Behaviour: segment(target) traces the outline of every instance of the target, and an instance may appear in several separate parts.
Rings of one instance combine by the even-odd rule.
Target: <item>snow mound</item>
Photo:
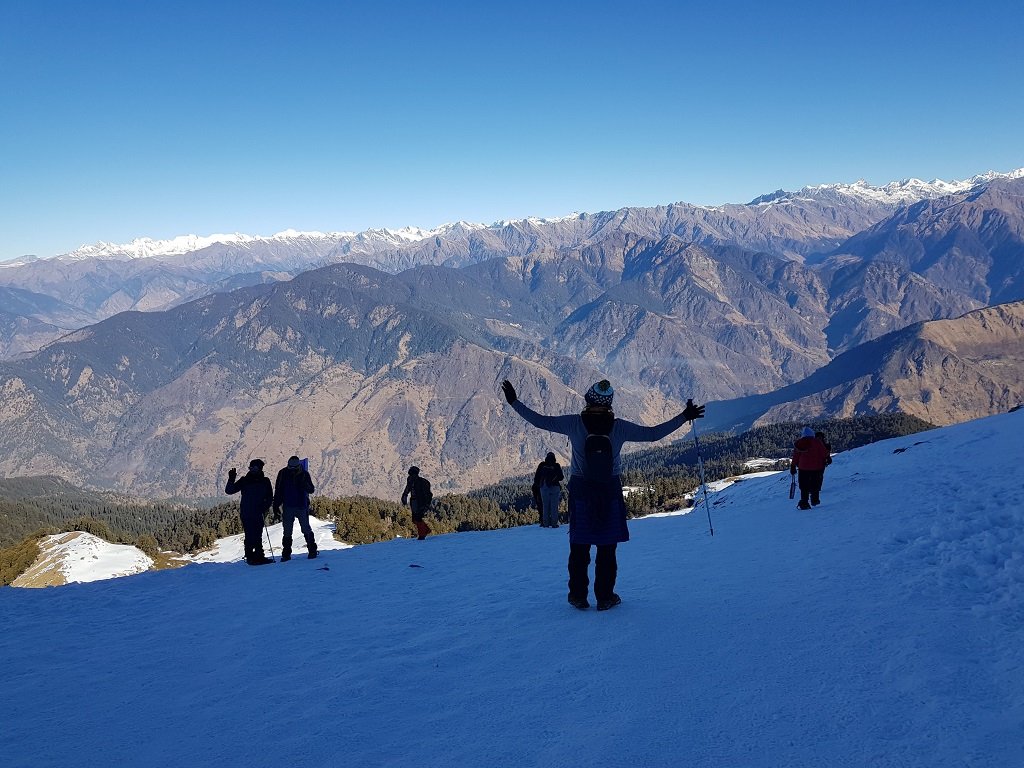
[[[86,532],[76,531],[48,536],[41,539],[39,543],[41,553],[33,565],[13,582],[11,586],[50,586],[83,582],[90,582],[127,576],[147,571],[154,564],[150,557],[134,546],[113,544]]]

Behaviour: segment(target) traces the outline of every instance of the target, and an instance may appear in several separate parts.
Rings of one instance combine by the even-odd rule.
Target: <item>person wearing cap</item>
[[[401,503],[409,506],[414,524],[416,527],[418,540],[424,540],[431,530],[424,520],[424,516],[429,509],[432,498],[432,494],[429,481],[420,475],[419,467],[411,466],[408,471],[407,483],[401,497]]]
[[[820,504],[820,492],[823,482],[824,470],[831,461],[826,444],[816,436],[814,430],[809,427],[804,427],[800,437],[796,440],[790,466],[791,475],[796,475],[799,471],[798,480],[801,496],[797,507],[802,510],[807,510]]]
[[[559,509],[561,497],[561,483],[564,478],[564,473],[553,452],[548,452],[544,461],[539,464],[536,471],[532,487],[533,494],[538,503],[541,519],[540,523],[541,527],[559,528]]]
[[[567,436],[572,447],[569,483],[569,519],[568,602],[580,610],[588,609],[590,547],[596,546],[594,590],[598,610],[608,610],[622,601],[614,591],[617,575],[616,547],[618,543],[628,541],[627,513],[622,491],[620,453],[625,442],[655,442],[666,437],[687,422],[704,416],[704,407],[688,401],[685,409],[674,418],[655,426],[645,426],[615,417],[612,406],[614,389],[608,380],[596,382],[584,395],[586,406],[580,414],[549,416],[534,411],[519,400],[513,385],[506,379],[501,385],[506,400],[519,415],[535,427]]]
[[[258,565],[275,562],[265,556],[262,544],[266,513],[270,510],[273,500],[273,488],[269,479],[263,473],[264,462],[259,459],[253,459],[245,476],[236,480],[237,472],[234,467],[229,470],[225,492],[230,495],[241,492],[240,513],[244,534],[245,561],[250,565]]]
[[[309,495],[314,492],[314,486],[310,476],[298,456],[290,456],[286,466],[279,471],[274,486],[273,506],[275,517],[281,514],[282,528],[282,563],[291,559],[293,525],[297,518],[307,546],[307,558],[312,559],[317,556],[318,549],[309,521],[310,502]]]

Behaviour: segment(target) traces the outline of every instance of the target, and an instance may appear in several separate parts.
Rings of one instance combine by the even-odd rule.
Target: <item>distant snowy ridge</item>
[[[795,192],[779,191],[756,198],[749,205],[769,205],[804,198],[819,198],[823,196],[835,196],[865,200],[894,206],[966,192],[980,185],[999,179],[1010,180],[1024,178],[1024,167],[1005,173],[991,171],[960,181],[947,181],[936,179],[929,182],[914,178],[891,182],[881,186],[874,186],[862,179],[850,184],[837,183],[807,186]]]
[[[303,241],[318,243],[339,244],[346,242],[382,245],[401,246],[438,236],[445,236],[456,230],[470,231],[487,227],[482,224],[474,224],[460,221],[453,224],[445,224],[435,228],[405,227],[395,230],[384,228],[367,230],[362,232],[329,232],[286,230],[267,237],[239,233],[202,236],[191,234],[164,240],[156,240],[149,238],[139,238],[127,244],[99,243],[83,246],[71,252],[51,257],[60,261],[105,260],[123,260],[172,257],[194,252],[217,244],[247,246],[258,243],[297,243]],[[21,262],[8,262],[5,266],[14,266]]]
[[[63,261],[144,259],[179,256],[218,244],[244,246],[260,243],[295,243],[307,241],[342,245],[346,243],[353,245],[367,244],[399,247],[434,238],[483,230],[499,230],[506,227],[552,225],[580,218],[585,214],[574,212],[567,215],[555,217],[530,217],[514,220],[500,220],[489,225],[462,221],[443,224],[429,229],[413,226],[396,229],[379,228],[356,232],[330,232],[286,230],[270,236],[261,236],[238,233],[203,236],[192,234],[161,240],[143,237],[126,244],[102,242],[83,246],[73,251],[47,258]],[[837,197],[862,200],[895,206],[962,192],[993,180],[1024,178],[1024,167],[1005,173],[990,171],[962,181],[945,181],[938,179],[928,182],[913,178],[890,182],[882,186],[874,186],[862,180],[849,184],[826,184],[804,187],[794,193],[781,190],[758,197],[746,205],[755,206],[779,204],[802,198]],[[20,266],[40,258],[26,257],[0,264],[4,267]],[[728,206],[694,206],[708,210],[720,210]]]

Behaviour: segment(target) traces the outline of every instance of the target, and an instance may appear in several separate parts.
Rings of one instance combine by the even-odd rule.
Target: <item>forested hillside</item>
[[[8,583],[30,564],[38,552],[34,542],[41,535],[81,529],[114,543],[133,544],[152,556],[160,550],[192,554],[212,545],[216,539],[241,532],[237,500],[205,508],[165,502],[150,502],[81,489],[54,477],[0,479],[0,548],[0,584]],[[627,508],[633,517],[685,507],[699,482],[695,448],[690,434],[671,446],[636,452],[623,457],[623,482],[633,489],[627,496]],[[436,495],[429,524],[435,534],[514,527],[537,522],[537,512],[532,509],[531,476],[520,476],[464,494]],[[314,496],[312,512],[316,517],[336,523],[336,538],[351,544],[366,544],[414,534],[409,509],[396,502],[365,496],[338,498]],[[706,480],[711,481],[750,472],[747,462],[755,458],[778,459],[783,468],[803,424],[788,423],[756,428],[739,436],[712,432],[700,437]],[[930,424],[900,413],[821,422],[811,425],[824,433],[834,452],[849,450],[875,441],[932,429]],[[565,520],[566,504],[563,496],[561,517]]]

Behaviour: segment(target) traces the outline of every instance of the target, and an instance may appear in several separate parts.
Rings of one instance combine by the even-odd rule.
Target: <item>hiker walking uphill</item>
[[[275,481],[273,503],[275,518],[280,514],[282,523],[282,563],[291,559],[293,525],[297,518],[307,546],[307,555],[310,560],[317,556],[318,550],[309,521],[310,500],[308,496],[314,492],[314,486],[309,474],[297,456],[291,456],[286,466],[280,470]]]
[[[257,565],[275,562],[265,556],[262,544],[266,513],[270,510],[273,500],[274,494],[271,482],[263,473],[264,462],[259,459],[253,459],[245,476],[236,480],[237,471],[234,467],[229,470],[225,493],[231,495],[241,492],[240,515],[244,533],[245,561],[251,565]]]
[[[790,466],[790,475],[797,475],[801,496],[797,507],[802,510],[807,510],[820,504],[820,494],[825,468],[831,461],[829,450],[824,442],[817,437],[811,428],[805,427],[802,431],[801,437],[796,440]]]
[[[420,470],[415,466],[411,466],[408,471],[408,479],[401,498],[401,504],[409,504],[413,521],[416,527],[418,540],[424,540],[431,530],[424,521],[424,516],[428,511],[433,498],[429,481],[419,474]]]
[[[553,452],[548,452],[544,461],[539,464],[535,474],[532,488],[535,498],[539,500],[538,505],[541,517],[540,527],[559,528],[559,508],[561,497],[561,483],[564,478],[564,473]]]
[[[585,394],[586,407],[581,413],[558,416],[542,415],[519,401],[513,385],[506,379],[501,385],[506,400],[519,415],[536,427],[568,437],[572,446],[569,487],[569,527],[570,549],[568,564],[568,602],[578,609],[588,609],[590,546],[597,545],[594,590],[598,610],[607,610],[622,602],[614,590],[617,574],[616,546],[629,539],[626,510],[620,477],[620,451],[625,442],[655,442],[667,436],[687,422],[704,416],[704,407],[688,402],[685,410],[672,419],[654,426],[643,426],[615,417],[612,407],[614,391],[607,379],[596,383]]]

